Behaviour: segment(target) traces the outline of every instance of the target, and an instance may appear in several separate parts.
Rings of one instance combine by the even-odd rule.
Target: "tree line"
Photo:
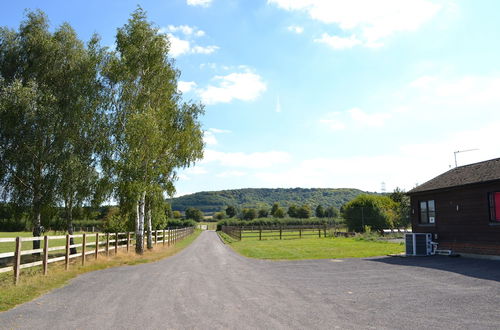
[[[180,73],[169,56],[170,44],[167,36],[148,20],[145,11],[138,7],[123,26],[117,29],[114,49],[103,47],[97,34],[85,43],[79,39],[71,25],[64,23],[51,32],[47,15],[40,11],[29,11],[17,30],[0,27],[0,192],[3,202],[28,209],[34,236],[43,234],[42,217],[55,207],[64,209],[68,233],[73,234],[73,216],[76,209],[91,205],[96,207],[110,199],[116,200],[120,207],[120,214],[116,221],[133,221],[137,239],[136,252],[142,253],[145,228],[147,232],[147,247],[152,248],[152,231],[154,214],[165,214],[166,202],[163,194],[174,194],[177,169],[190,166],[203,156],[203,133],[199,119],[205,110],[202,104],[184,101],[176,85]]]
[[[362,194],[341,206],[340,210],[332,206],[324,207],[320,204],[314,209],[314,216],[312,209],[306,204],[299,206],[291,204],[286,211],[278,203],[274,203],[271,209],[263,208],[247,208],[239,209],[234,206],[227,206],[224,212],[216,212],[213,217],[221,225],[252,224],[256,225],[261,224],[284,223],[296,224],[303,223],[312,224],[329,223],[333,221],[337,223],[344,223],[348,230],[356,232],[362,232],[374,230],[378,231],[391,228],[407,228],[410,224],[410,207],[409,198],[402,189],[396,188],[392,193],[384,195]],[[204,213],[195,208],[189,208],[186,212],[186,218],[201,221]],[[310,220],[311,216],[316,218]]]

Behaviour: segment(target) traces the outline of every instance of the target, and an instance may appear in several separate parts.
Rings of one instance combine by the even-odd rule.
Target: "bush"
[[[332,225],[336,223],[335,219],[327,218],[304,219],[292,218],[260,218],[249,221],[240,220],[238,219],[232,218],[230,219],[225,219],[217,223],[217,229],[219,232],[222,228],[222,226],[267,226],[290,225],[320,225],[327,224]]]
[[[342,207],[342,213],[346,223],[350,231],[362,232],[366,226],[370,226],[371,229],[379,231],[386,228],[393,228],[396,215],[397,204],[387,196],[381,196],[362,194],[346,204]]]

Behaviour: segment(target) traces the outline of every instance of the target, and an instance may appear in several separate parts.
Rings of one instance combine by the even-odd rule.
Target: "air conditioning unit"
[[[432,233],[406,233],[405,235],[406,255],[413,256],[426,256],[434,254],[434,247],[435,243],[432,242]]]

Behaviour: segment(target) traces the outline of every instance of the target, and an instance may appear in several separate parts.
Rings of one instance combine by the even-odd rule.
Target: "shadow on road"
[[[450,272],[457,273],[462,275],[480,279],[491,280],[500,282],[500,261],[494,260],[474,259],[472,258],[437,256],[421,257],[388,257],[373,259],[369,259],[370,261],[394,265],[416,267],[427,268]]]

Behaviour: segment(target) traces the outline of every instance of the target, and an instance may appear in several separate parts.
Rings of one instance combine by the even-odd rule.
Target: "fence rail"
[[[119,249],[124,249],[128,252],[135,241],[135,233],[129,232],[124,232],[120,233],[99,233],[52,236],[0,238],[0,244],[5,243],[14,243],[13,251],[0,253],[0,273],[13,271],[14,283],[18,283],[21,269],[38,266],[42,266],[43,274],[47,276],[48,270],[48,265],[55,262],[64,261],[65,269],[69,270],[70,260],[76,258],[81,258],[82,265],[85,265],[86,259],[91,255],[97,260],[100,253],[110,257],[110,253],[117,254]],[[185,227],[187,228],[156,230],[151,233],[154,247],[159,244],[171,246],[188,236],[194,231],[194,227]],[[37,249],[27,249],[23,250],[23,242],[34,242],[36,241],[40,242],[42,247]],[[147,244],[146,233],[144,233],[144,246]],[[55,240],[58,245],[53,246],[49,243]],[[77,253],[71,253],[71,249],[77,249]],[[79,243],[70,243],[78,238]],[[64,240],[64,245],[60,245],[62,240]]]
[[[256,239],[260,240],[267,239],[281,239],[312,237],[326,237],[328,232],[336,227],[329,225],[324,224],[320,225],[292,225],[270,226],[222,226],[221,230],[233,239],[240,240],[247,238],[248,239]]]

